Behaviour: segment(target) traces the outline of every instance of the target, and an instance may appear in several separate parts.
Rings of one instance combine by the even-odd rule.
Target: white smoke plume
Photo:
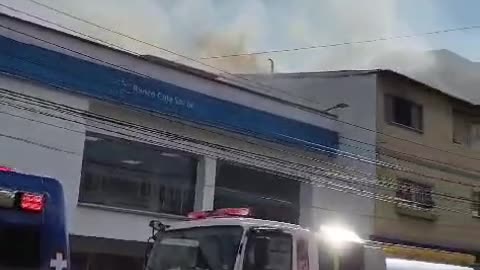
[[[368,0],[364,1],[352,0],[300,0],[296,1],[278,0],[254,0],[232,1],[208,0],[81,0],[36,0],[119,32],[193,58],[287,48],[303,47],[312,45],[351,42],[416,33],[418,29],[402,19],[399,3],[403,0]],[[273,58],[277,72],[319,71],[325,70],[388,68],[398,70],[412,76],[429,70],[437,64],[437,58],[431,55],[421,56],[420,52],[428,50],[433,46],[427,40],[421,37],[405,39],[396,39],[366,44],[350,45],[277,54],[204,60],[209,64],[230,72],[249,73],[268,72],[269,66],[268,58]],[[43,8],[26,0],[4,0],[5,4],[30,12],[108,42],[142,54],[149,54],[177,61],[212,71],[212,69],[184,59],[161,50],[97,28]],[[439,22],[441,17],[434,4],[434,0],[429,7],[423,2],[422,17],[425,21]],[[13,13],[12,14],[32,21],[32,18]],[[12,13],[2,8],[2,12]]]
[[[81,1],[69,0],[37,0],[114,30],[133,36],[138,39],[194,57],[241,53],[258,50],[279,49],[286,47],[300,47],[317,44],[355,41],[397,35],[399,30],[407,34],[410,29],[399,19],[397,4],[399,0],[323,0],[276,1],[260,0],[228,1],[208,0],[139,0],[135,1],[121,0],[85,0]],[[269,56],[275,59],[281,71],[332,69],[348,69],[369,67],[371,61],[379,54],[405,47],[421,49],[429,47],[419,38],[405,41],[383,42],[372,44],[338,47],[275,55]],[[74,20],[33,4],[26,0],[7,0],[8,4],[56,21],[85,33],[141,53],[152,54],[164,57],[178,59],[159,50]],[[209,61],[210,64],[219,65],[234,72],[254,72],[263,71],[268,67],[267,56],[259,57],[240,57]]]

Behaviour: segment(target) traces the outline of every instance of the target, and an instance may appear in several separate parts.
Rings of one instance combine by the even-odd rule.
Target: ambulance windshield
[[[243,231],[243,227],[238,226],[217,227],[192,228],[165,232],[161,238],[157,240],[151,252],[147,266],[147,270],[232,270],[234,266]]]

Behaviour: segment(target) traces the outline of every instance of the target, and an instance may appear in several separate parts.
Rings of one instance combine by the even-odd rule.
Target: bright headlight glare
[[[334,245],[335,246],[340,246],[345,243],[363,243],[363,240],[354,232],[350,230],[337,226],[322,226],[320,229],[320,235],[328,242]]]

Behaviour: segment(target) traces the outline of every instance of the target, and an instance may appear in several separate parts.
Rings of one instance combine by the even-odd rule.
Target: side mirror
[[[270,238],[265,236],[258,236],[254,238],[254,247],[255,269],[262,270],[260,269],[265,269],[269,262],[268,250],[269,248]]]
[[[153,229],[151,230],[155,233],[156,232],[164,232],[169,226],[157,220],[151,220],[149,223],[149,227]]]
[[[152,230],[151,235],[147,240],[147,244],[145,249],[144,260],[144,267],[146,270],[146,268],[151,250],[152,251],[155,240],[158,238],[158,234],[162,234],[169,226],[164,224],[161,222],[157,220],[152,220],[149,222],[149,226]]]
[[[153,247],[153,243],[149,241],[148,241],[146,245],[144,256],[144,269],[148,268],[147,267],[148,262],[150,255],[151,250],[152,252]]]

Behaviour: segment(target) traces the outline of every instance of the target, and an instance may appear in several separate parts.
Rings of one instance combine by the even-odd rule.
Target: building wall
[[[79,183],[83,153],[85,128],[83,124],[79,124],[50,117],[34,111],[28,111],[11,106],[26,106],[35,110],[39,108],[20,102],[16,102],[2,96],[0,115],[0,124],[3,128],[0,137],[0,165],[12,167],[21,172],[38,175],[49,176],[62,181],[66,198],[67,219],[69,225],[72,226],[72,219],[75,215],[74,211],[78,197]],[[8,89],[12,91],[58,102],[83,110],[88,109],[89,102],[82,98],[68,94],[61,93],[27,81],[0,75],[0,88]],[[73,130],[76,132],[70,132],[66,130]],[[63,117],[63,114],[56,114]]]
[[[471,203],[465,200],[471,200],[474,189],[470,185],[479,185],[480,152],[453,143],[453,121],[452,112],[454,107],[464,108],[471,107],[466,103],[456,101],[445,95],[400,76],[382,73],[378,74],[377,116],[377,131],[385,135],[377,135],[377,150],[385,154],[380,156],[382,160],[398,165],[396,170],[379,167],[378,174],[382,181],[395,184],[397,179],[402,178],[431,185],[435,193],[446,194],[450,197],[434,195],[434,202],[438,209],[424,213],[417,211],[407,211],[399,207],[394,203],[377,202],[376,213],[375,234],[379,236],[425,244],[443,245],[447,247],[480,250],[480,243],[472,239],[478,238],[478,231],[480,227],[480,220],[471,216]],[[385,116],[385,94],[403,97],[423,106],[424,131],[418,132],[388,123]],[[382,193],[395,197],[395,188],[382,189]]]
[[[340,137],[340,153],[335,160],[339,170],[348,171],[356,176],[363,176],[375,180],[376,171],[375,166],[368,162],[359,161],[359,157],[367,159],[375,159],[376,133],[368,130],[374,130],[376,126],[376,106],[374,106],[376,98],[376,78],[374,74],[362,76],[346,76],[320,72],[320,73],[279,74],[267,75],[251,75],[252,78],[265,84],[273,86],[277,97],[294,99],[318,110],[324,110],[340,103],[348,104],[348,108],[329,111],[336,116],[335,125]],[[312,201],[312,209],[307,209],[312,215],[304,223],[314,227],[327,223],[337,223],[351,228],[367,238],[373,231],[374,201],[361,195],[351,193],[361,193],[357,191],[341,192],[322,187],[313,187],[307,184],[303,188],[303,197],[310,196]]]
[[[14,168],[22,172],[50,176],[60,180],[64,187],[67,206],[67,220],[70,232],[75,235],[137,241],[144,241],[149,235],[148,222],[155,217],[168,223],[181,217],[162,215],[158,216],[134,211],[121,211],[109,208],[86,206],[78,203],[78,196],[82,166],[83,151],[86,130],[118,136],[115,132],[120,130],[125,134],[139,135],[135,132],[127,132],[119,128],[108,127],[97,123],[93,129],[89,122],[72,116],[63,121],[41,113],[52,114],[52,110],[44,109],[34,105],[9,100],[7,105],[2,105],[0,112],[0,124],[6,128],[0,133],[0,165]],[[174,149],[189,150],[206,159],[198,169],[199,183],[196,206],[198,210],[211,209],[213,202],[215,178],[215,160],[219,159],[232,161],[270,171],[298,177],[307,177],[309,173],[296,172],[294,168],[285,168],[267,159],[259,160],[255,155],[261,155],[288,161],[294,164],[318,165],[312,159],[325,158],[301,150],[285,147],[259,140],[193,125],[102,102],[64,93],[58,90],[27,81],[1,75],[0,80],[0,88],[37,97],[101,115],[180,135],[215,144],[241,149],[248,156],[239,156],[227,151],[196,145],[189,145],[158,139],[158,142]],[[12,106],[25,106],[33,111],[12,108]],[[310,205],[311,201],[302,198],[301,205]],[[62,112],[56,116],[67,117]],[[139,136],[148,139],[149,135]],[[76,123],[71,121],[81,121]]]

